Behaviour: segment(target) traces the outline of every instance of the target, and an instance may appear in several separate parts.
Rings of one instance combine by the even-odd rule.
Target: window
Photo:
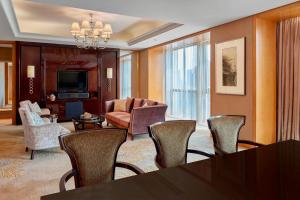
[[[131,55],[128,55],[120,57],[120,94],[121,99],[128,98],[126,97],[131,97]]]
[[[165,98],[168,105],[168,114],[170,117],[182,119],[190,119],[197,120],[201,124],[206,124],[206,120],[209,116],[210,112],[210,45],[209,40],[204,40],[206,41],[194,42],[192,44],[178,45],[168,45],[166,49],[166,61],[165,84]]]

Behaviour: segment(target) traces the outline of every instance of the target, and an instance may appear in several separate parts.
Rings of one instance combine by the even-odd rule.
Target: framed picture
[[[216,89],[216,93],[222,94],[245,95],[245,38],[238,39],[219,43],[215,45],[215,65]]]

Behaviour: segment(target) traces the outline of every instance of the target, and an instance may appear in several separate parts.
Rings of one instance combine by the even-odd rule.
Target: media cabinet
[[[118,65],[119,49],[110,49],[108,48],[99,50],[89,49],[80,49],[75,46],[26,42],[17,42],[17,93],[16,98],[18,107],[20,101],[25,100],[30,100],[33,102],[37,102],[44,107],[49,107],[52,112],[58,114],[60,121],[69,120],[65,118],[66,107],[66,103],[71,102],[82,102],[84,111],[99,115],[105,113],[105,101],[117,98],[117,94],[119,66]],[[52,102],[47,98],[52,93],[58,96],[57,85],[57,73],[59,70],[68,71],[79,71],[81,70],[88,71],[88,88],[86,92],[89,94],[89,98],[73,98],[57,99]],[[27,65],[35,65],[35,78],[33,78],[33,94],[29,94],[29,80],[27,77]],[[108,81],[106,73],[108,68],[113,68],[113,78]],[[19,117],[17,113],[17,122],[20,123]],[[108,82],[110,86],[108,90]]]

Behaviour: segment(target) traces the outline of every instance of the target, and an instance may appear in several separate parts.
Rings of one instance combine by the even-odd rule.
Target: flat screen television
[[[88,91],[88,72],[86,71],[58,71],[57,78],[57,88],[58,92],[84,92]]]

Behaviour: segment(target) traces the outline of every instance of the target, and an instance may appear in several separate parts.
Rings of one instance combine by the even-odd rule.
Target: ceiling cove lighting
[[[76,45],[80,48],[95,48],[93,49],[101,48],[105,48],[104,46],[100,44],[102,40],[103,40],[105,44],[107,43],[111,36],[112,32],[112,28],[110,24],[103,24],[101,21],[93,19],[93,14],[90,14],[90,21],[86,20],[81,21],[81,25],[77,22],[73,22],[71,28],[71,33],[73,36],[75,40]]]

